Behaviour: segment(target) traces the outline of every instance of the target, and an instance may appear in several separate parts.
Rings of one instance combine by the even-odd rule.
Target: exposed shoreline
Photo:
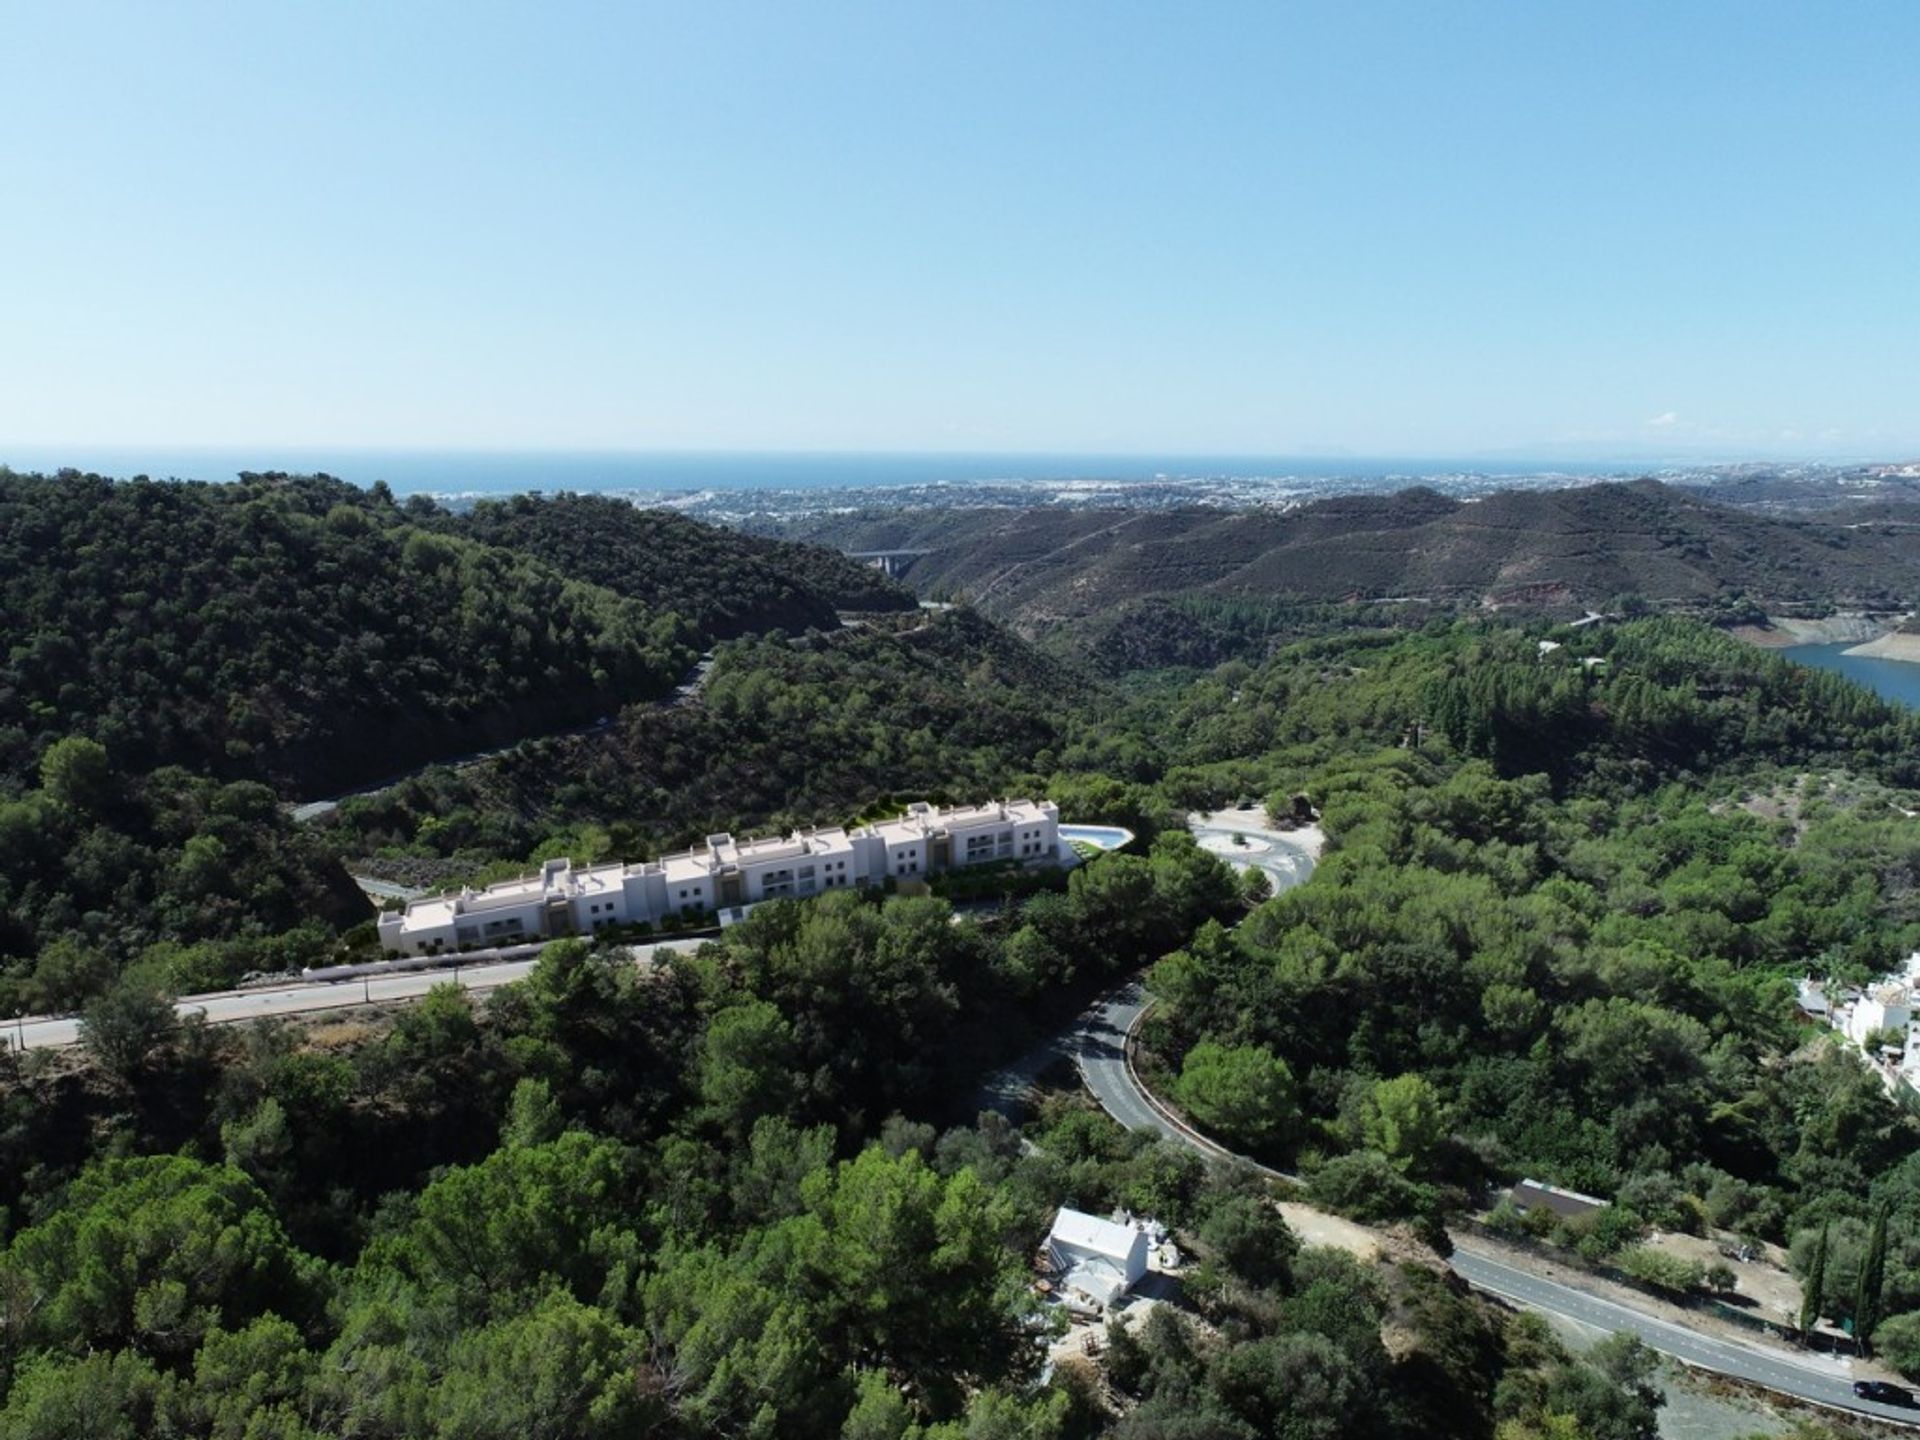
[[[1853,646],[1843,653],[1849,656],[1858,656],[1920,664],[1920,634],[1894,632],[1882,634],[1867,642]]]
[[[1820,619],[1802,619],[1787,617],[1769,617],[1766,624],[1733,627],[1728,633],[1760,648],[1779,649],[1808,644],[1828,644],[1844,642],[1873,642],[1885,636],[1894,621],[1854,611]]]

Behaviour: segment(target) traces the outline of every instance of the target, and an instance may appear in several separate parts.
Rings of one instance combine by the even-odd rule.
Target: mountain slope
[[[566,494],[546,498],[524,496],[482,503],[441,523],[452,533],[514,551],[648,605],[681,613],[708,641],[771,629],[834,628],[838,611],[889,611],[915,608],[914,596],[878,571],[824,547],[759,538],[713,527],[665,510],[640,508],[614,497]]]
[[[238,485],[112,480],[70,473],[52,477],[0,473],[0,786],[22,784],[55,739],[78,734],[101,740],[128,774],[175,762],[223,778],[264,779],[298,794],[345,788],[433,759],[589,723],[625,703],[665,695],[714,639],[758,629],[833,625],[839,604],[911,605],[911,597],[841,557],[745,537],[672,517],[634,520],[615,502],[529,501],[464,522],[417,498],[402,508],[380,487],[369,493],[327,477],[245,476]],[[563,537],[585,518],[579,548]]]
[[[1741,596],[1760,606],[1902,608],[1920,593],[1920,548],[1908,534],[1814,520],[1780,519],[1733,509],[1649,480],[1554,491],[1515,490],[1464,502],[1419,489],[1384,497],[1341,497],[1282,511],[979,510],[830,518],[794,532],[854,549],[925,549],[905,575],[923,593],[964,594],[988,611],[1028,629],[1093,616],[1138,601],[1202,594],[1223,598],[1281,597],[1300,602],[1341,602],[1416,597],[1447,605],[1524,606],[1574,612],[1631,591],[1662,607],[1701,610]]]

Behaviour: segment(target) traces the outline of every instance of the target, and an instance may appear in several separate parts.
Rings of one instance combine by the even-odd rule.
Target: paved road
[[[1523,1271],[1484,1254],[1458,1249],[1450,1261],[1453,1269],[1477,1288],[1528,1308],[1552,1312],[1609,1332],[1625,1331],[1636,1335],[1650,1346],[1691,1366],[1731,1376],[1810,1401],[1913,1426],[1920,1421],[1913,1409],[1881,1405],[1853,1397],[1847,1362],[1836,1358],[1804,1354],[1781,1348],[1719,1340],[1615,1302]]]
[[[1304,882],[1313,872],[1317,853],[1298,834],[1265,829],[1265,816],[1259,811],[1224,811],[1205,816],[1189,816],[1189,827],[1199,844],[1233,864],[1261,869],[1270,877],[1276,894]],[[1236,837],[1249,843],[1235,844]]]
[[[1215,1158],[1231,1158],[1231,1152],[1196,1132],[1181,1126],[1150,1102],[1142,1088],[1136,1084],[1126,1064],[1124,1040],[1148,1003],[1142,984],[1135,980],[1102,998],[1084,1014],[1075,1034],[1074,1055],[1083,1083],[1103,1108],[1127,1129],[1156,1132],[1167,1139]]]
[[[1141,1097],[1125,1075],[1123,1040],[1147,1001],[1137,980],[1100,998],[1076,1019],[1072,1027],[1049,1038],[1015,1062],[988,1076],[975,1096],[974,1110],[992,1110],[1017,1119],[1025,1107],[1026,1095],[1046,1068],[1064,1059],[1074,1062],[1095,1099],[1131,1129],[1156,1129],[1182,1143],[1206,1150],[1212,1143],[1190,1132],[1180,1130]],[[1314,870],[1314,853],[1299,837],[1259,828],[1260,812],[1232,812],[1210,817],[1190,816],[1190,828],[1201,843],[1239,864],[1257,866],[1268,873],[1277,892],[1302,883]],[[1257,848],[1231,845],[1236,833],[1256,842]],[[1228,1154],[1223,1148],[1212,1145],[1210,1153]]]
[[[496,962],[332,981],[318,981],[186,997],[176,1002],[176,1010],[183,1018],[200,1014],[214,1024],[229,1024],[419,998],[438,984],[455,983],[467,991],[484,992],[526,977],[536,963],[537,945],[517,948],[535,953]],[[69,1046],[79,1041],[79,1018],[58,1015],[0,1022],[0,1037],[9,1047],[30,1049]],[[631,947],[637,964],[649,962],[656,953],[688,947],[663,942]]]

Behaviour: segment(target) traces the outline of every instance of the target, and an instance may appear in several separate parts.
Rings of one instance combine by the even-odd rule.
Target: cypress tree
[[[1862,1264],[1854,1308],[1855,1337],[1863,1344],[1869,1342],[1880,1318],[1884,1280],[1887,1238],[1887,1206],[1883,1204],[1875,1209],[1871,1225],[1866,1253]]]
[[[1819,1319],[1824,1286],[1830,1225],[1824,1225],[1811,1256],[1808,1273],[1804,1285],[1799,1321],[1803,1335],[1810,1335]]]

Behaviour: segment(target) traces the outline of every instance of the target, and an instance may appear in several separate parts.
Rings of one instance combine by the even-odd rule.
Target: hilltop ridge
[[[1650,479],[1553,490],[1511,490],[1462,501],[1420,487],[1386,495],[1341,496],[1288,509],[1131,511],[1047,509],[932,511],[823,517],[786,526],[783,533],[856,549],[920,549],[903,577],[924,594],[960,596],[1025,630],[1108,614],[1127,605],[1185,597],[1343,603],[1414,599],[1444,606],[1573,614],[1631,594],[1656,607],[1708,614],[1721,610],[1904,609],[1920,591],[1920,556],[1899,524],[1753,514]]]

